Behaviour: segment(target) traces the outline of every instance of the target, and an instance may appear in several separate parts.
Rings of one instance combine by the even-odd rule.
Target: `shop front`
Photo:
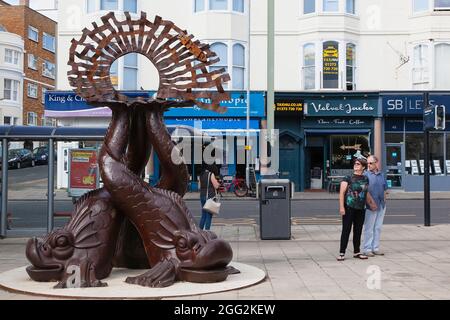
[[[301,190],[324,190],[333,191],[338,189],[339,182],[347,175],[352,173],[354,159],[361,156],[367,157],[369,154],[373,154],[374,144],[376,137],[374,133],[374,119],[379,117],[378,94],[371,93],[345,94],[330,93],[317,95],[305,96],[304,117],[301,123],[301,131],[302,147],[300,151],[300,162],[304,164],[301,171]]]
[[[425,137],[423,127],[423,95],[416,92],[384,92],[379,95],[383,107],[384,129],[384,152],[388,185],[393,188],[403,189],[408,192],[423,191],[424,177],[424,164],[425,160],[424,147]],[[450,181],[450,92],[430,92],[430,105],[446,105],[446,131],[430,131],[430,187],[432,191],[449,191]]]

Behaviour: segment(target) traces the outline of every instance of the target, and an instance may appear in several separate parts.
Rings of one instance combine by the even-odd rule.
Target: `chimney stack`
[[[29,2],[31,1],[27,0],[20,0],[19,3],[19,5],[21,5],[29,7]]]

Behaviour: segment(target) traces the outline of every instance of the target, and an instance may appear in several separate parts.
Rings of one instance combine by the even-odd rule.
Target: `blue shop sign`
[[[340,129],[345,128],[351,129],[352,128],[371,128],[373,124],[373,118],[347,118],[343,117],[339,118],[331,117],[324,117],[320,118],[306,119],[302,121],[302,128],[338,128]]]
[[[343,116],[347,117],[376,116],[378,112],[378,98],[370,97],[365,99],[357,98],[351,98],[347,97],[346,99],[339,97],[329,97],[322,99],[311,99],[305,98],[304,114],[308,116],[322,116],[320,117],[328,116],[337,117],[335,116],[343,117]]]
[[[423,116],[423,94],[401,95],[390,94],[388,95],[382,95],[383,114],[388,115],[411,116]],[[434,94],[430,93],[430,105],[446,105],[446,113],[450,115],[450,95]]]
[[[165,123],[168,125],[174,125],[179,126],[183,125],[204,130],[216,129],[223,130],[243,130],[247,128],[246,124],[246,119],[232,118],[186,118],[165,118]],[[259,129],[259,120],[250,120],[249,129]]]
[[[101,116],[110,115],[109,109],[94,107],[88,104],[83,98],[72,91],[47,91],[45,95],[45,106],[46,116],[57,117],[86,116],[93,116],[97,115]],[[223,118],[238,117],[246,117],[247,105],[246,92],[235,91],[230,93],[230,100],[220,102],[220,106],[227,107],[226,113],[218,113],[213,111],[201,109],[197,106],[182,108],[173,108],[164,113],[165,117],[219,117]],[[264,92],[250,92],[250,99],[251,106],[250,111],[250,116],[262,118],[265,116],[265,105]],[[130,97],[135,97],[140,96],[148,98],[154,95],[154,91],[126,91],[122,93]]]

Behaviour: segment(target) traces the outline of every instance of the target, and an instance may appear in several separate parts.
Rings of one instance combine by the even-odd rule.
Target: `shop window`
[[[333,175],[343,175],[347,172],[353,168],[352,161],[359,156],[367,157],[370,152],[369,142],[367,136],[357,135],[342,135],[338,136],[330,136],[331,142],[330,144],[331,148],[331,155],[330,168],[332,171]]]
[[[314,89],[316,88],[315,81],[315,48],[314,44],[305,44],[303,47],[303,79],[304,89],[307,90]]]
[[[419,167],[421,162],[420,160],[424,161],[424,133],[407,133],[405,139],[405,161],[413,167],[417,167],[420,171]],[[416,173],[419,174],[419,172]]]
[[[339,10],[339,0],[323,0],[323,11],[326,12],[338,12]]]
[[[446,154],[445,169],[445,173],[448,175],[450,175],[450,134],[447,133],[446,136]]]
[[[450,72],[450,58],[449,60],[450,52],[450,44],[444,43],[435,45],[435,89],[448,89],[450,86],[450,80],[449,76]]]
[[[316,11],[315,6],[315,1],[317,0],[304,0],[303,11],[304,14],[314,13]]]
[[[416,13],[428,11],[428,8],[429,0],[413,0],[413,12]]]
[[[413,87],[417,87],[417,85],[429,82],[429,76],[428,53],[428,45],[421,44],[414,47],[414,55],[412,75],[413,81]]]
[[[434,0],[434,10],[437,11],[450,11],[450,0]]]
[[[346,89],[350,91],[352,90],[356,90],[355,79],[355,69],[356,71],[355,62],[355,45],[353,44],[347,44],[346,47]]]
[[[385,143],[402,143],[403,141],[403,133],[386,133],[385,136]]]
[[[242,90],[244,89],[245,67],[245,49],[243,45],[239,44],[235,44],[234,46],[233,44],[233,76],[232,74],[233,89],[237,89]]]
[[[346,0],[346,13],[351,14],[355,14],[355,0]]]
[[[431,173],[435,175],[441,175],[444,171],[444,163],[445,165],[444,156],[444,133],[441,132],[437,133],[430,133],[430,158],[432,171]]]

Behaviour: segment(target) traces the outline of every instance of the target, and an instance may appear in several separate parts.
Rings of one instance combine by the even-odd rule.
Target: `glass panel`
[[[315,49],[314,44],[306,44],[304,47],[304,70],[303,68],[304,76],[304,85],[306,90],[311,89],[315,89]]]
[[[406,134],[405,147],[405,167],[411,166],[411,174],[416,175],[423,174],[423,165],[420,167],[420,163],[424,161],[424,134],[420,133],[420,134],[410,133]]]
[[[427,11],[428,9],[428,0],[413,0],[413,11],[416,12],[420,12]]]
[[[402,150],[401,146],[386,146],[386,168],[387,172],[386,176],[387,184],[389,188],[397,188],[402,186]]]
[[[244,0],[233,0],[233,11],[242,12],[244,12]]]
[[[305,90],[315,89],[315,67],[305,67],[304,70],[304,76]]]
[[[450,175],[450,134],[447,133],[446,142],[446,156],[445,167],[445,171],[447,175]]]
[[[244,89],[244,68],[237,67],[233,67],[233,89]]]
[[[137,67],[138,63],[138,54],[136,53],[131,53],[124,56],[124,63],[125,67]]]
[[[346,0],[346,13],[355,14],[355,0]]]
[[[205,8],[204,1],[206,0],[195,0],[195,4],[193,5],[195,5],[194,12],[199,12],[204,10]]]
[[[402,143],[403,141],[403,133],[386,133],[385,136],[385,143]]]
[[[444,133],[430,133],[430,158],[432,171],[429,173],[435,175],[440,175],[444,172],[443,168],[444,168]]]
[[[101,0],[101,5],[100,9],[103,10],[117,10],[118,8],[118,0]]]
[[[228,0],[209,0],[210,10],[227,10],[228,8]]]
[[[339,9],[339,1],[337,0],[323,0],[323,11],[326,12],[337,12]]]
[[[87,0],[87,5],[86,3],[87,8],[85,9],[87,9],[87,13],[90,13],[95,11],[95,6],[96,0]]]
[[[313,13],[315,12],[315,1],[317,0],[304,0],[304,14]]]
[[[443,8],[447,9],[450,9],[450,0],[436,0],[434,1],[435,9]]]
[[[238,66],[245,67],[245,51],[244,46],[243,46],[239,44],[235,44],[233,47],[233,65]]]
[[[54,52],[55,50],[55,39],[54,37],[50,35],[44,34],[43,39],[43,47],[46,49]]]
[[[215,52],[220,59],[220,61],[215,65],[226,66],[228,65],[227,52],[227,47],[225,44],[221,43],[213,43],[211,46],[211,50]]]
[[[331,136],[331,165],[332,175],[339,173],[348,172],[344,170],[352,170],[352,160],[360,155],[367,156],[370,151],[369,144],[367,136],[353,135],[341,135],[339,136]],[[332,171],[337,170],[339,171]]]
[[[137,0],[124,0],[124,11],[132,12],[133,13],[137,13]]]
[[[124,75],[123,90],[137,90],[137,69],[133,68],[124,68]]]
[[[34,28],[30,26],[29,25],[28,34],[29,39],[36,41],[38,41],[38,31]]]
[[[323,58],[323,88],[334,89],[339,88],[339,49],[338,42],[334,41],[328,41],[323,43],[323,50],[322,54]]]
[[[435,46],[435,85],[436,89],[448,89],[450,86],[450,77],[448,76],[450,73],[450,58],[449,60],[450,52],[450,44],[439,44]]]

